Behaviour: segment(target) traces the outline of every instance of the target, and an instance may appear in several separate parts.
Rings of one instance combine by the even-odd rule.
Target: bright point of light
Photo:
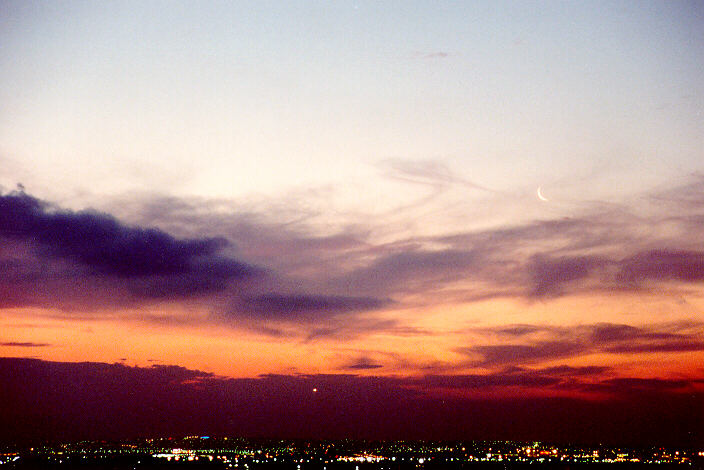
[[[311,391],[316,392],[318,391],[317,388],[312,388],[314,389]]]

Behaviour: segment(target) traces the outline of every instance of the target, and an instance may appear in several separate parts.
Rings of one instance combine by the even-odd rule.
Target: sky
[[[179,432],[319,437],[518,438],[704,443],[704,8],[700,2],[456,2],[382,1],[301,2],[18,1],[0,1],[0,327],[0,375],[6,385],[0,416],[15,427],[0,438],[73,438]]]

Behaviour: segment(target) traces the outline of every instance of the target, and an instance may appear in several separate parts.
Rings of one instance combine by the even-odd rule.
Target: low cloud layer
[[[700,382],[683,379],[611,377],[608,368],[562,367],[539,369],[514,368],[488,375],[435,375],[402,378],[347,375],[266,375],[250,379],[231,379],[176,366],[131,367],[119,364],[50,362],[32,359],[0,358],[0,419],[5,425],[0,430],[0,440],[108,438],[142,435],[182,435],[193,434],[333,438],[337,437],[451,439],[538,439],[554,441],[612,442],[617,444],[648,443],[656,436],[659,443],[669,439],[681,446],[702,444],[703,399]],[[583,398],[569,397],[564,391],[581,393]]]

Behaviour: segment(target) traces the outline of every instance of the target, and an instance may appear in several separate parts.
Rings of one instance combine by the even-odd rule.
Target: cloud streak
[[[678,353],[696,351],[704,351],[704,342],[701,338],[704,331],[701,324],[665,326],[637,327],[624,324],[600,323],[573,327],[556,327],[532,325],[520,325],[478,330],[482,333],[494,333],[511,338],[519,339],[521,343],[482,345],[458,348],[457,352],[467,355],[474,366],[489,367],[543,363],[597,353],[624,354],[653,353]],[[538,334],[543,338],[546,334],[550,339],[535,339]]]
[[[366,297],[352,297],[316,295],[283,294],[270,293],[252,297],[245,297],[236,304],[234,312],[269,319],[276,319],[295,320],[303,317],[332,316],[354,312],[376,310],[388,305],[390,301]]]

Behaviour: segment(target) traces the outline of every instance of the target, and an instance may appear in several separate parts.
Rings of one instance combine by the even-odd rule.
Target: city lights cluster
[[[201,436],[188,436],[181,438],[157,438],[118,442],[90,441],[39,446],[0,452],[0,466],[22,468],[23,464],[38,466],[67,464],[116,463],[135,467],[140,466],[196,463],[200,465],[214,464],[221,468],[248,469],[279,464],[299,470],[310,468],[327,470],[328,464],[357,470],[361,467],[401,468],[450,467],[478,463],[527,463],[578,464],[601,463],[656,464],[674,464],[701,468],[704,461],[704,451],[699,449],[637,448],[598,446],[591,447],[549,444],[538,442],[526,443],[507,441],[456,442],[370,441],[341,440],[335,441],[264,440],[253,440],[238,438]]]

